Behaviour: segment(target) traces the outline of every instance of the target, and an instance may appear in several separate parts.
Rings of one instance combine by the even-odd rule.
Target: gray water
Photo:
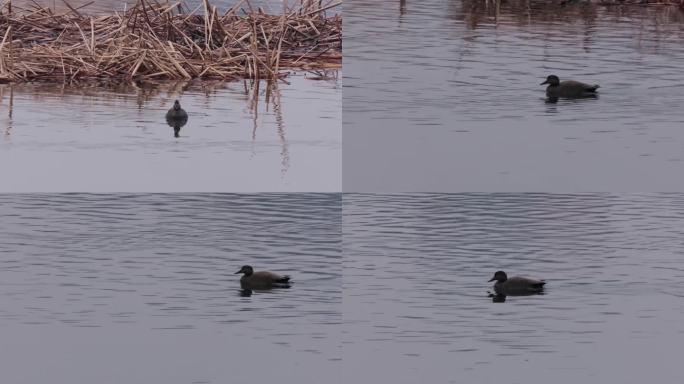
[[[444,0],[350,0],[345,7],[344,171],[345,191],[457,191],[681,191],[684,187],[684,115],[680,112],[684,101],[684,78],[680,75],[684,56],[684,13],[676,7],[600,6],[583,3],[560,6],[560,2],[512,0],[500,4],[498,13],[495,1]],[[548,74],[601,85],[598,98],[547,103],[542,82]]]
[[[78,194],[56,195],[0,195],[0,336],[4,343],[0,355],[4,383],[241,383],[252,382],[319,383],[324,374],[330,384],[340,382],[341,356],[341,194],[169,195],[100,195]],[[248,297],[243,297],[236,272],[243,264],[291,275],[294,282],[290,289],[254,292]]]
[[[86,84],[70,86],[37,84],[19,85],[0,85],[0,164],[0,192],[183,192],[275,192],[286,191],[335,192],[341,190],[341,82],[334,71],[330,80],[310,80],[312,73],[298,73],[269,88],[266,82],[255,84],[243,82],[164,83],[142,87],[127,85],[108,87]],[[172,107],[175,98],[189,114],[188,124],[181,128],[177,139],[165,120],[166,111]]]
[[[585,194],[575,195],[531,194],[409,194],[379,195],[345,194],[343,226],[344,246],[343,336],[344,382],[385,383],[602,383],[683,382],[680,353],[684,338],[684,258],[684,194]],[[492,285],[487,281],[500,269],[512,274],[547,279],[546,295],[507,297],[505,302],[494,302],[488,295]]]

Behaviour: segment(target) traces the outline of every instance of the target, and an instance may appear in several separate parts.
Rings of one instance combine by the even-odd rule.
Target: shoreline
[[[71,6],[69,11],[58,13],[51,9],[35,5],[29,9],[12,7],[10,0],[0,10],[0,82],[69,82],[77,80],[119,80],[134,81],[196,79],[212,80],[261,79],[279,79],[287,76],[286,70],[321,70],[342,68],[342,15],[327,16],[326,12],[339,6],[342,2],[306,2],[294,9],[284,10],[281,15],[266,14],[259,9],[253,9],[247,0],[220,14],[215,6],[204,0],[202,15],[196,13],[197,9],[189,12],[179,2],[174,4],[160,4],[153,0],[139,0],[136,5],[125,11],[102,15],[88,15]],[[248,13],[238,6],[242,4],[249,7]]]

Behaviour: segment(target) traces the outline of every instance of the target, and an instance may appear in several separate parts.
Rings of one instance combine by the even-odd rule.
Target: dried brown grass
[[[172,4],[161,4],[153,0],[139,0],[135,6],[125,11],[106,15],[89,15],[65,2],[70,10],[60,13],[36,4],[29,9],[12,8],[10,1],[0,8],[0,81],[68,81],[90,79],[138,80],[189,79],[282,78],[284,69],[328,69],[340,67],[342,58],[342,18],[338,13],[328,16],[329,10],[339,5],[342,1],[325,4],[318,1],[301,2],[296,9],[284,9],[281,15],[266,14],[259,9],[254,10],[246,0],[222,14],[206,0],[203,4],[203,14],[187,12],[179,2]]]

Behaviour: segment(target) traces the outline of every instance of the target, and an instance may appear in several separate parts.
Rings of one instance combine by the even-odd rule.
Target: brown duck
[[[544,286],[547,283],[543,280],[539,280],[525,277],[515,276],[508,278],[507,274],[503,271],[497,271],[489,282],[496,281],[493,287],[497,294],[512,295],[521,295],[539,293],[543,292]]]
[[[595,96],[597,90],[600,86],[596,84],[592,85],[572,80],[560,81],[559,77],[555,75],[549,75],[545,81],[539,85],[549,84],[546,90],[547,97],[579,98]]]
[[[240,280],[240,282],[243,288],[256,289],[283,288],[288,288],[290,283],[290,277],[287,275],[282,275],[268,271],[259,271],[255,272],[252,267],[248,265],[244,265],[236,274],[242,273],[243,275]]]

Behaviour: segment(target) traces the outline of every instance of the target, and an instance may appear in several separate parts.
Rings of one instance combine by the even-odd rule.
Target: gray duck
[[[178,129],[186,124],[188,120],[188,115],[184,109],[182,109],[180,104],[178,100],[175,100],[173,107],[167,112],[166,116],[166,120],[168,125]]]

